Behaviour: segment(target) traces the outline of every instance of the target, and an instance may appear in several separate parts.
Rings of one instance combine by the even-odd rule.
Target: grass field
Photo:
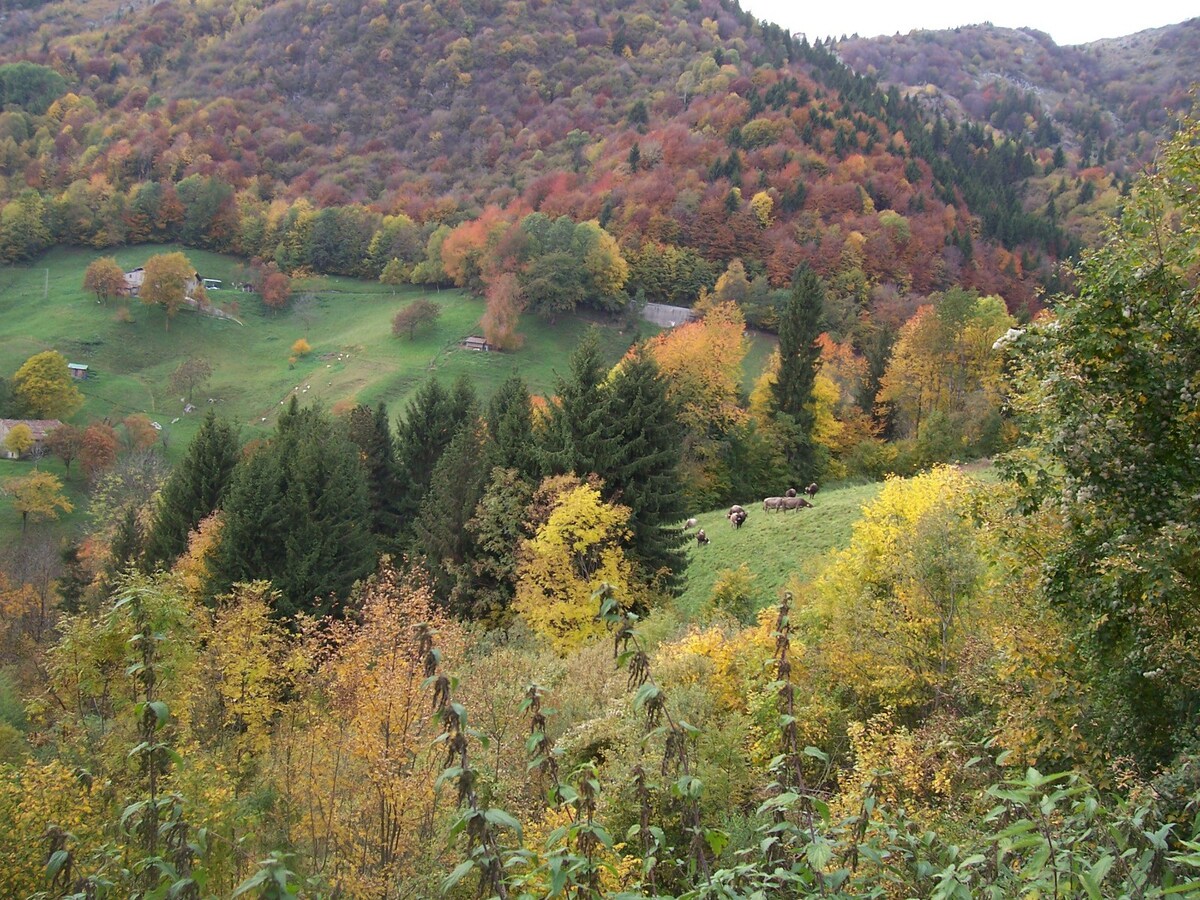
[[[295,393],[304,404],[319,402],[328,408],[385,401],[396,414],[413,391],[433,373],[447,383],[466,373],[484,399],[513,371],[521,373],[534,393],[550,393],[556,370],[564,370],[568,356],[592,322],[586,317],[563,317],[553,326],[529,315],[520,324],[526,345],[515,353],[481,353],[460,348],[459,340],[478,331],[483,302],[454,289],[432,292],[408,286],[393,292],[378,283],[330,276],[295,282],[291,308],[274,315],[255,295],[226,290],[209,292],[214,303],[237,300],[243,326],[182,309],[167,328],[164,313],[133,300],[100,304],[81,287],[85,268],[100,252],[59,248],[48,253],[31,265],[0,270],[0,374],[9,377],[31,354],[48,349],[59,350],[69,361],[88,364],[95,376],[80,385],[87,401],[74,422],[143,412],[162,424],[172,458],[188,444],[210,399],[224,415],[241,426],[243,441],[271,428],[282,405]],[[229,257],[184,248],[145,246],[119,249],[112,255],[128,270],[157,252],[182,249],[203,276],[232,281],[239,262]],[[203,356],[212,364],[215,375],[194,403],[200,410],[185,417],[180,396],[169,388],[169,374],[189,355]],[[410,340],[392,336],[391,321],[396,312],[419,297],[428,297],[443,308],[439,321]],[[615,362],[638,335],[601,322],[600,335],[605,356]],[[291,345],[302,336],[311,344],[312,352],[290,366]],[[125,324],[117,319],[120,307],[127,307],[134,321]],[[655,330],[646,323],[642,337]]]
[[[724,510],[698,515],[698,527],[704,529],[711,543],[699,547],[693,538],[688,544],[687,586],[679,601],[681,609],[691,617],[708,601],[720,572],[746,564],[754,577],[753,586],[756,606],[760,607],[777,602],[781,591],[793,576],[806,581],[815,573],[815,567],[824,555],[849,544],[853,523],[860,518],[862,507],[875,498],[883,484],[876,483],[821,491],[814,499],[814,508],[764,513],[761,500],[743,502],[749,517],[740,529],[734,530],[726,518]]]
[[[461,338],[478,332],[483,302],[458,290],[391,289],[375,282],[330,276],[296,281],[290,308],[277,314],[265,308],[257,295],[225,290],[209,292],[215,304],[237,301],[241,325],[181,309],[167,328],[165,314],[134,299],[101,304],[82,288],[84,270],[100,252],[58,247],[28,266],[0,269],[0,376],[9,377],[30,355],[50,348],[90,367],[93,377],[79,384],[87,402],[72,420],[78,424],[106,417],[114,421],[141,412],[161,424],[169,458],[179,459],[209,405],[240,426],[242,441],[267,433],[291,395],[332,408],[385,401],[395,416],[415,389],[434,373],[446,384],[465,373],[483,399],[514,371],[522,375],[534,393],[552,393],[556,371],[564,371],[570,354],[592,322],[586,317],[562,317],[554,326],[529,315],[520,323],[526,344],[514,353],[481,353],[460,348]],[[734,533],[718,512],[700,518],[714,542],[700,553],[691,545],[693,562],[686,602],[696,604],[707,598],[718,571],[747,558],[762,574],[756,583],[764,603],[771,601],[794,567],[849,538],[849,525],[870,489],[852,489],[820,496],[817,510],[766,517],[750,503],[751,518],[744,530]],[[154,253],[181,249],[204,277],[244,281],[236,258],[178,247],[139,246],[111,253],[126,270],[142,264]],[[194,398],[197,411],[185,415],[180,396],[169,388],[169,374],[190,354],[208,359],[215,371],[211,382]],[[419,297],[428,297],[443,309],[439,321],[410,340],[392,336],[391,321],[396,312]],[[604,354],[614,363],[633,341],[658,329],[644,322],[637,332],[598,322]],[[60,530],[78,530],[86,524],[86,498],[77,464],[66,486],[77,509],[58,523]],[[745,368],[747,393],[776,343],[770,336],[752,333]],[[20,533],[20,519],[7,503],[0,504],[0,541]],[[0,480],[25,473],[33,467],[27,462],[0,462]],[[291,345],[302,336],[312,345],[311,353],[290,365]],[[43,460],[40,466],[63,475],[58,460]],[[127,308],[132,321],[121,321],[120,309]]]

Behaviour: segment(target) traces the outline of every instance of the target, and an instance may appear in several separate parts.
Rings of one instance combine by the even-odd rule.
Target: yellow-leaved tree
[[[420,650],[421,626],[431,627],[444,662],[458,658],[463,644],[461,629],[436,607],[432,591],[421,575],[396,569],[387,558],[362,588],[357,619],[328,622],[321,629],[306,623],[304,640],[316,668],[296,672],[295,698],[270,742],[271,777],[282,798],[292,843],[299,848],[305,870],[324,874],[341,894],[352,897],[389,897],[399,877],[415,878],[434,865],[422,856],[431,850],[435,811],[434,784],[441,769],[443,748],[432,743],[441,728],[434,718]]]
[[[746,424],[747,417],[739,402],[742,365],[747,349],[744,315],[734,302],[720,302],[708,308],[703,318],[664,332],[647,343],[648,351],[665,377],[668,395],[678,406],[680,420],[686,427],[682,451],[681,469],[691,504],[713,504],[729,480],[722,454],[728,436]]]
[[[876,500],[864,508],[862,518],[855,526],[850,546],[834,555],[816,584],[816,608],[821,622],[820,661],[831,682],[852,689],[861,711],[891,707],[920,714],[940,705],[948,695],[966,637],[982,616],[984,567],[975,528],[968,517],[973,482],[955,468],[939,467],[911,479],[890,478]]]
[[[548,639],[556,650],[564,655],[605,632],[605,625],[597,619],[598,604],[591,595],[603,582],[611,585],[618,597],[636,599],[637,592],[630,563],[622,546],[630,534],[627,524],[631,510],[623,506],[604,502],[597,488],[585,484],[565,490],[556,497],[550,514],[535,536],[523,543],[514,606],[534,631]]]

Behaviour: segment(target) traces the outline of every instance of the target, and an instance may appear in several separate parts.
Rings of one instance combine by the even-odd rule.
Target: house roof
[[[35,441],[41,441],[52,431],[62,425],[61,421],[56,419],[42,420],[0,419],[0,433],[6,434],[14,427],[22,424],[28,426]]]

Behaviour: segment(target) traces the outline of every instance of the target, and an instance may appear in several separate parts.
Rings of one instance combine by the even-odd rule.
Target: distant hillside
[[[391,251],[417,258],[435,226],[476,218],[486,206],[601,222],[632,262],[628,294],[689,303],[736,258],[778,289],[802,261],[814,265],[846,303],[869,305],[873,292],[922,295],[958,284],[1004,295],[1013,310],[1029,310],[1072,244],[1050,215],[1024,209],[1016,186],[1035,168],[1026,151],[977,131],[944,129],[912,100],[886,94],[842,65],[826,48],[802,43],[723,0],[560,2],[470,0],[432,4],[404,0],[240,0],[120,4],[64,2],[10,5],[4,13],[0,54],[57,72],[71,92],[44,113],[18,98],[0,118],[0,200],[34,189],[44,204],[48,241],[93,246],[168,240],[357,275],[377,276],[381,258],[344,263],[280,253],[289,207],[302,199],[315,209],[354,208],[347,229],[368,243],[382,215],[406,214],[419,230]],[[683,283],[686,297],[662,296],[664,281]],[[18,259],[31,248],[0,243],[0,253]]]
[[[1079,46],[1058,46],[1049,35],[1032,29],[1012,29],[983,25],[868,39],[853,38],[836,44],[837,55],[853,68],[918,93],[931,108],[943,107],[1012,137],[1020,137],[1035,146],[1052,149],[1060,142],[1080,166],[1103,165],[1122,173],[1148,161],[1158,140],[1191,104],[1189,89],[1197,77],[1196,62],[1200,57],[1200,17],[1182,23]]]

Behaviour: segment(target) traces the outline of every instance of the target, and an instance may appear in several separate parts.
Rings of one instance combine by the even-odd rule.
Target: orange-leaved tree
[[[326,633],[305,627],[303,643],[314,666],[296,669],[295,699],[270,744],[272,778],[290,815],[287,825],[309,872],[324,872],[350,896],[386,896],[386,887],[402,875],[412,876],[432,838],[435,781],[440,771],[441,748],[430,745],[440,729],[433,715],[418,641],[423,623],[438,632],[437,644],[446,659],[458,656],[463,642],[460,628],[437,608],[430,588],[418,574],[397,570],[387,558],[362,588],[356,619],[328,623]]]

